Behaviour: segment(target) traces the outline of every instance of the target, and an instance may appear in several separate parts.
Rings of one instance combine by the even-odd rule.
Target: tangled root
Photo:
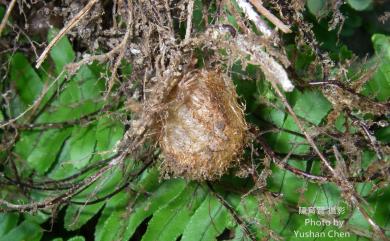
[[[237,100],[237,94],[230,78],[220,72],[207,70],[196,70],[188,73],[171,93],[167,102],[168,107],[163,119],[159,143],[165,157],[162,167],[163,171],[174,176],[181,176],[193,180],[212,180],[218,178],[222,175],[236,162],[244,147],[247,126],[244,117],[243,111]]]

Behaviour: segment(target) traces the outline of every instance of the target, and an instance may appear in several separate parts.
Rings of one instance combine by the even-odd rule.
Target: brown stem
[[[9,5],[5,14],[1,22],[0,27],[0,37],[2,33],[2,32],[4,29],[8,21],[8,19],[16,3],[16,0],[12,0]]]

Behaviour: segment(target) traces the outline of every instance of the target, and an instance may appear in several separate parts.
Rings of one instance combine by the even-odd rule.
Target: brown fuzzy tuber
[[[169,96],[167,104],[167,110],[163,119],[159,143],[165,157],[162,167],[163,171],[174,176],[181,176],[193,180],[212,180],[218,178],[226,172],[237,160],[243,149],[245,142],[246,131],[247,127],[241,107],[237,101],[237,95],[231,79],[219,72],[206,70],[195,70],[184,76],[182,80]]]

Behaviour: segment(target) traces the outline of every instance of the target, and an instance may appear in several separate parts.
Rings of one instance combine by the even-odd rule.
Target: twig
[[[290,27],[286,25],[268,10],[262,5],[261,1],[257,0],[249,0],[256,8],[259,12],[262,15],[275,25],[275,26],[283,32],[286,33],[291,33]]]
[[[12,0],[9,5],[5,14],[0,25],[0,37],[2,33],[2,31],[3,31],[5,27],[7,22],[8,22],[8,19],[15,5],[16,1],[17,0]]]
[[[86,188],[94,182],[105,173],[113,167],[109,165],[104,168],[100,169],[96,174],[87,178],[70,189],[66,192],[56,197],[51,198],[44,200],[40,202],[27,204],[16,204],[0,199],[0,205],[4,205],[6,208],[0,207],[0,211],[15,211],[24,212],[39,209],[47,208],[64,202],[68,200],[72,197]]]
[[[112,69],[112,72],[110,80],[109,80],[107,92],[105,96],[105,98],[107,98],[114,84],[116,78],[117,70],[119,66],[120,65],[125,53],[127,44],[129,39],[131,35],[132,26],[133,16],[131,7],[129,5],[128,16],[127,27],[125,35],[121,43],[120,44],[119,51],[120,49],[119,55],[117,58],[115,63]]]
[[[300,130],[304,135],[310,145],[321,160],[332,174],[336,176],[337,174],[333,167],[332,167],[328,161],[319,149],[310,135],[305,129],[302,124],[301,122],[293,110],[291,106],[288,102],[286,98],[280,90],[276,83],[272,81],[270,81],[271,84],[277,94],[293,119],[296,124]]]
[[[72,175],[62,179],[56,180],[41,181],[29,182],[20,182],[20,185],[26,188],[38,190],[47,190],[51,191],[56,190],[61,190],[68,189],[76,185],[77,182],[80,182],[77,180],[70,182],[73,180],[94,169],[96,169],[102,167],[108,163],[110,161],[120,155],[116,154],[111,157],[92,164],[85,167],[78,172]],[[13,180],[13,179],[1,173],[0,176],[4,178],[8,181],[4,184],[17,184],[17,180]]]
[[[315,182],[324,182],[328,181],[328,177],[324,176],[319,176],[308,173],[305,172],[301,170],[290,165],[286,162],[281,161],[276,155],[266,142],[261,136],[257,136],[257,140],[261,145],[266,155],[270,158],[271,158],[274,163],[279,167],[287,170],[310,181]]]
[[[66,66],[67,71],[71,74],[73,74],[82,66],[86,64],[88,64],[94,61],[103,62],[113,57],[113,53],[114,54],[122,49],[122,42],[119,44],[109,51],[109,52],[97,55],[89,56],[84,58],[78,62],[74,63],[70,63],[67,65]]]
[[[54,38],[44,50],[42,54],[40,56],[37,61],[36,68],[39,68],[43,62],[46,58],[49,52],[54,45],[69,31],[77,24],[92,7],[99,0],[90,0],[86,6],[74,17],[72,19],[68,24],[61,29],[61,30]]]
[[[266,79],[272,83],[279,83],[285,91],[289,92],[293,90],[294,86],[288,76],[286,71],[282,65],[278,63],[275,59],[262,49],[262,47],[252,42],[245,36],[241,35],[237,35],[235,44],[237,49],[244,55],[250,55],[251,59],[249,60],[257,64],[258,64],[264,73]]]
[[[187,42],[189,39],[191,34],[192,28],[192,20],[193,14],[194,2],[196,1],[192,0],[189,0],[189,2],[187,8],[187,22],[186,31],[185,35],[184,42]]]
[[[260,32],[264,34],[264,36],[269,37],[271,36],[273,32],[272,31],[267,24],[259,15],[253,8],[252,5],[245,0],[237,0],[237,3],[240,8],[241,8],[248,19],[254,22],[257,28]]]
[[[377,156],[378,160],[383,160],[384,156],[384,155],[376,138],[370,131],[366,124],[361,120],[354,116],[349,112],[348,111],[348,116],[352,119],[352,123],[357,125],[361,129],[363,134],[367,140],[368,140],[375,152]]]
[[[208,28],[204,35],[197,39],[193,39],[195,44],[199,42],[205,44],[218,44],[219,46],[227,48],[231,50],[231,54],[236,55],[233,57],[242,58],[247,56],[251,59],[244,59],[249,63],[259,65],[267,80],[273,83],[277,83],[281,85],[284,91],[290,92],[293,91],[294,87],[284,67],[269,54],[264,49],[264,47],[256,42],[256,36],[254,35],[246,36],[248,35],[236,34],[232,33],[231,28],[227,25],[219,25]],[[230,35],[234,38],[233,41],[229,40],[226,40],[226,35]]]
[[[166,11],[169,25],[169,28],[172,36],[174,36],[174,27],[171,13],[169,4],[169,0],[164,0],[164,4],[165,10]]]
[[[89,114],[83,116],[78,119],[60,122],[49,123],[45,123],[23,124],[14,124],[13,127],[14,128],[20,131],[27,130],[38,131],[42,131],[50,129],[61,129],[77,125],[88,125],[88,124],[93,122],[94,120],[95,122],[98,117],[102,118],[104,115],[109,115],[112,113],[104,113],[106,111],[103,109],[98,109],[98,110]],[[103,111],[103,115],[102,114]]]

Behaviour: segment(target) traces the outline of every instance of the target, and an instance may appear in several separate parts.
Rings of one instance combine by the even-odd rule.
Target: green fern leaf
[[[216,237],[224,231],[224,229],[228,224],[231,218],[228,212],[224,206],[213,196],[210,193],[207,198],[203,202],[191,218],[183,234],[182,241],[207,241],[216,240]]]
[[[73,237],[67,240],[70,241],[85,241],[85,238],[82,236],[77,236]]]
[[[192,215],[203,200],[205,196],[205,191],[198,185],[193,183],[188,185],[178,197],[166,206],[160,209],[153,214],[153,218],[149,221],[147,230],[142,239],[142,241],[154,241],[158,240],[163,241],[168,241],[170,240],[175,241],[179,235],[183,232]]]
[[[123,237],[124,240],[128,240],[134,233],[136,229],[142,222],[145,219],[161,208],[168,204],[172,200],[181,193],[186,186],[185,180],[180,180],[168,180],[162,183],[162,184],[157,190],[150,194],[150,197],[146,198],[140,198],[137,202],[134,207],[134,211],[130,215],[127,222],[127,227]],[[117,239],[121,239],[118,236]]]
[[[67,37],[62,37],[50,51],[50,55],[52,59],[55,64],[55,68],[57,73],[60,73],[63,69],[65,65],[70,63],[73,62],[76,56],[71,44]],[[58,30],[53,28],[49,30],[48,35],[48,41],[50,41],[57,35],[59,31]]]
[[[102,159],[107,158],[112,155],[112,150],[115,146],[118,141],[120,141],[123,136],[124,130],[124,125],[117,121],[111,119],[106,116],[98,121],[96,132],[96,151],[98,154],[94,156],[93,161],[101,160]]]
[[[109,200],[108,200],[104,209],[100,217],[95,229],[95,241],[106,241],[114,240],[114,238],[121,226],[122,222],[122,217],[124,217],[126,213],[126,208],[130,201],[135,197],[125,191],[122,191],[114,196]]]
[[[24,55],[20,53],[16,53],[11,60],[11,80],[16,84],[16,88],[20,97],[24,104],[28,105],[33,103],[37,99],[40,94],[43,87],[43,83],[40,77],[35,71],[30,64],[28,60]]]
[[[101,202],[96,204],[84,206],[85,205],[69,205],[66,210],[66,213],[64,219],[64,225],[66,229],[70,231],[77,230],[89,220],[101,209],[105,202]]]
[[[4,214],[0,214],[0,237],[4,236],[6,234],[16,226],[19,218],[19,215],[14,213],[6,213],[8,214],[2,213]]]
[[[115,212],[106,219],[103,225],[98,223],[98,227],[101,227],[99,232],[95,233],[95,240],[109,241],[110,240],[128,240],[134,233],[136,229],[142,222],[142,221],[167,204],[182,192],[186,185],[183,180],[170,180],[161,184],[157,190],[151,193],[149,197],[142,196],[134,202],[134,207],[130,210],[123,209],[119,212]]]
[[[79,169],[83,167],[88,164],[93,154],[95,148],[96,140],[95,134],[96,132],[96,125],[91,125],[87,127],[77,127],[73,129],[72,135],[70,139],[69,138],[70,144],[70,156],[73,166]]]
[[[65,140],[70,134],[70,129],[57,130],[49,130],[43,133],[34,149],[28,157],[27,162],[39,173],[37,174],[43,175],[51,167],[55,160],[57,156],[57,154],[60,150]]]
[[[39,241],[41,238],[43,233],[41,227],[37,224],[27,220],[25,221],[24,221],[18,226],[10,231],[5,235],[1,237],[0,236],[0,241],[27,241],[25,240],[32,241]]]
[[[125,191],[122,191],[111,198],[107,203],[102,213],[95,230],[95,241],[107,241],[114,240],[115,236],[123,230],[125,225],[122,221],[123,217],[128,216],[126,207],[133,204],[136,200],[138,196],[133,193],[130,194]],[[138,183],[134,185],[134,189],[138,190],[147,191],[152,191],[158,188],[158,180],[159,174],[157,168],[151,168],[142,174]]]

